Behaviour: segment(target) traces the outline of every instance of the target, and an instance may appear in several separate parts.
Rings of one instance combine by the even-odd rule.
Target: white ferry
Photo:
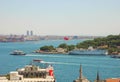
[[[25,55],[27,54],[20,50],[15,50],[11,53],[9,54],[12,55]]]

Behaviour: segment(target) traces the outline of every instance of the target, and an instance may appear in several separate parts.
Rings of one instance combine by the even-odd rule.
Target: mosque
[[[103,80],[100,79],[99,72],[97,72],[96,79],[94,82],[120,82],[120,78],[110,78]],[[80,65],[80,70],[79,71],[80,75],[78,79],[77,79],[72,82],[92,82],[90,81],[86,78],[83,76],[82,71],[82,65]]]

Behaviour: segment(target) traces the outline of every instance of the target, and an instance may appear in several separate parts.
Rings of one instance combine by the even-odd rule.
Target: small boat
[[[25,55],[27,54],[20,50],[15,50],[11,53],[9,54],[12,55]]]
[[[111,58],[120,58],[120,55],[112,55]]]
[[[33,59],[33,62],[41,63],[45,63],[46,62],[40,59]]]

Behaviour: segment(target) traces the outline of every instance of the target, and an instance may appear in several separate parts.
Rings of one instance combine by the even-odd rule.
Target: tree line
[[[96,49],[104,49],[108,50],[109,54],[111,54],[116,53],[116,54],[120,53],[120,34],[118,35],[110,35],[106,37],[100,38],[96,38],[92,40],[88,40],[78,43],[75,45],[69,45],[65,43],[60,44],[57,48],[61,48],[66,49],[66,52],[76,49],[82,49],[80,48],[85,49],[86,49],[90,46],[91,46]],[[56,49],[54,46],[50,45],[51,46],[44,46],[40,48],[40,50],[47,51],[52,51]]]

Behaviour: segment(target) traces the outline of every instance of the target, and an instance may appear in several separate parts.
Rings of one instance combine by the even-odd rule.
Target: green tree
[[[58,47],[60,48],[67,49],[68,45],[64,43],[62,45],[61,43]]]
[[[71,51],[71,50],[75,49],[75,45],[68,45],[67,50],[67,51]]]
[[[51,51],[56,49],[51,45],[49,46],[44,46],[39,49],[45,51]]]

